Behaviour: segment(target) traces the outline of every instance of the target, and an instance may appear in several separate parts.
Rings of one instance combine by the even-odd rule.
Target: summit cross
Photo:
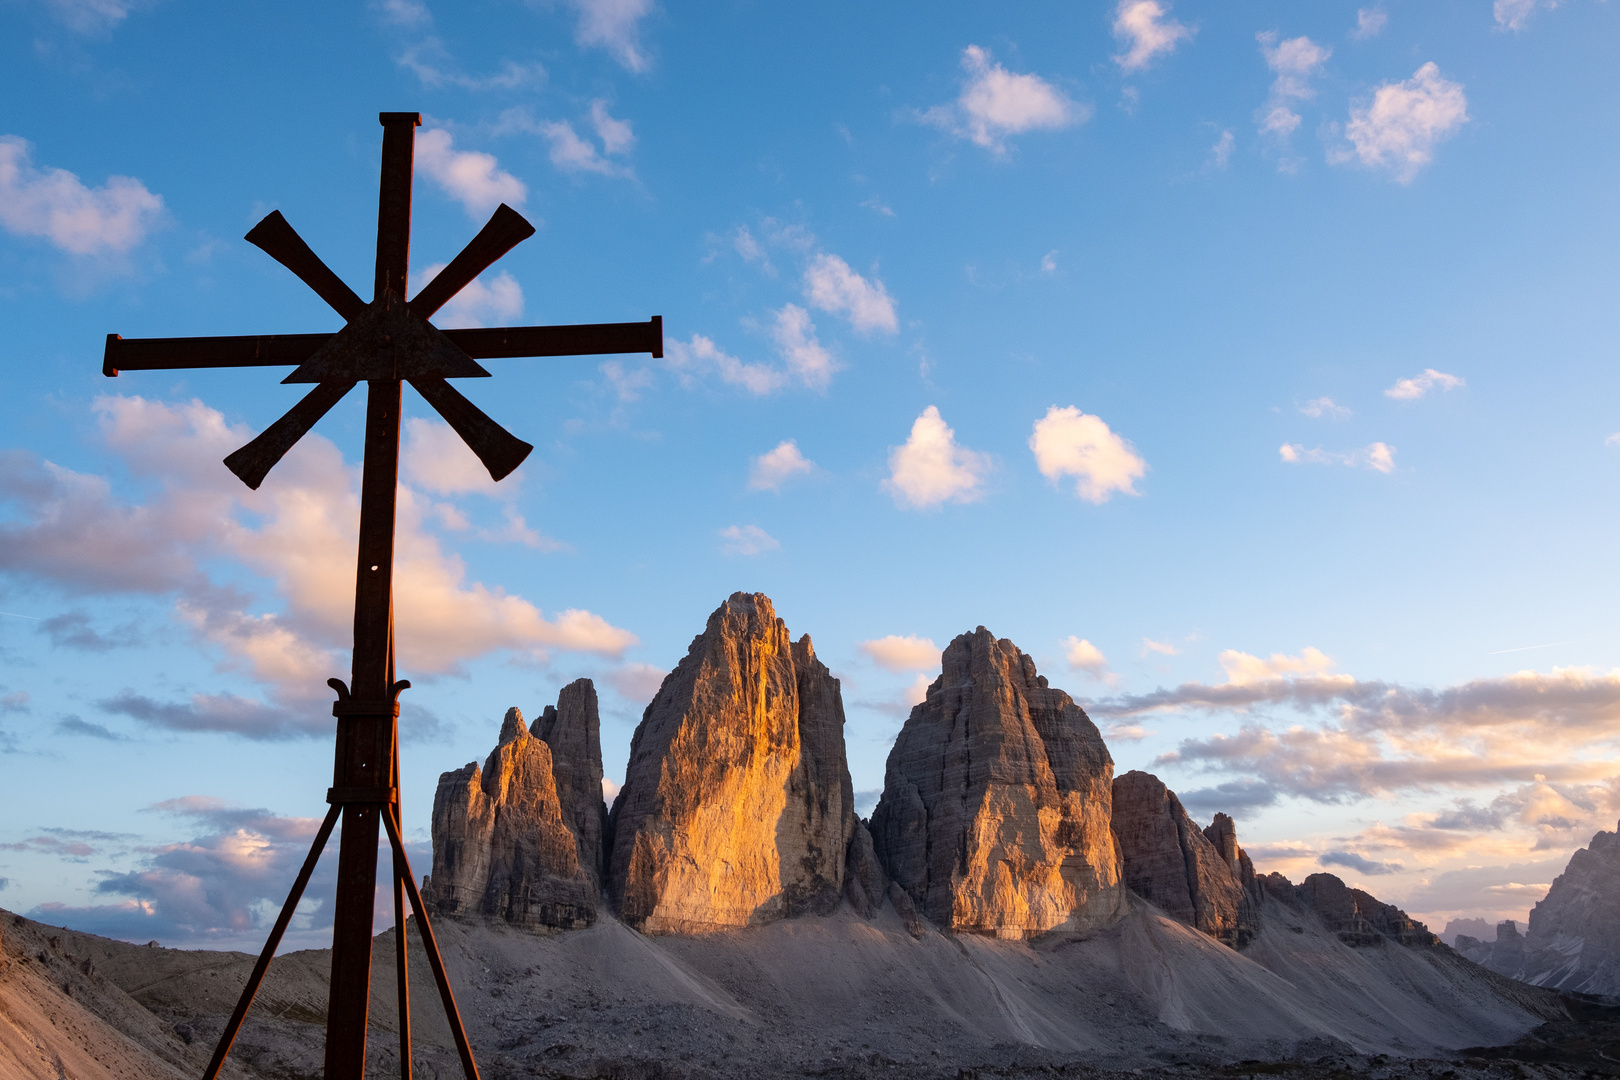
[[[478,1075],[436,942],[401,841],[398,781],[398,693],[410,685],[394,678],[392,579],[402,382],[409,382],[467,443],[497,482],[512,472],[531,450],[453,388],[447,379],[489,376],[479,359],[662,352],[662,317],[643,322],[440,331],[428,320],[466,285],[536,230],[504,203],[462,252],[410,300],[406,299],[416,113],[384,112],[374,299],[367,304],[327,267],[277,210],[258,223],[245,237],[299,277],[346,321],[336,334],[139,339],[108,335],[102,372],[111,378],[121,371],[297,365],[282,382],[315,384],[287,413],[223,462],[249,487],[257,489],[269,471],[317,421],[362,380],[368,384],[351,680],[327,680],[338,695],[335,766],[326,817],[204,1076],[217,1077],[331,831],[342,818],[324,1070],[327,1080],[362,1080],[365,1069],[379,827],[385,827],[392,852],[402,1080],[412,1073],[404,907],[408,896],[468,1080]]]

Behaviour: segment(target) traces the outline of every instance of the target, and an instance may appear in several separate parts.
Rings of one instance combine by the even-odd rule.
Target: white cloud
[[[579,16],[576,39],[580,45],[604,47],[624,67],[633,72],[645,72],[651,64],[640,44],[638,22],[652,11],[653,0],[568,0]]]
[[[928,687],[932,684],[934,677],[927,672],[918,674],[908,686],[904,692],[903,701],[908,708],[916,706],[926,700]]]
[[[460,202],[471,217],[478,219],[488,215],[502,202],[520,208],[526,199],[527,187],[514,176],[500,168],[494,155],[472,151],[454,151],[451,133],[442,129],[426,129],[417,134],[415,144],[415,162],[420,169],[439,184],[448,195]]]
[[[805,270],[803,282],[804,293],[813,307],[848,319],[856,330],[864,333],[875,329],[896,334],[898,326],[895,304],[881,280],[869,280],[852,270],[842,258],[825,251],[812,256]]]
[[[666,347],[666,363],[684,377],[693,372],[712,370],[726,383],[742,387],[755,395],[763,396],[771,394],[784,387],[788,381],[785,373],[766,364],[746,363],[718,348],[712,340],[700,334],[694,334],[689,342],[671,341]]]
[[[1109,665],[1103,653],[1088,640],[1071,635],[1063,641],[1065,657],[1069,666],[1073,670],[1083,672],[1095,678],[1108,680],[1112,686],[1113,677],[1109,670]]]
[[[1142,654],[1144,658],[1150,653],[1168,656],[1174,656],[1179,655],[1180,650],[1172,643],[1144,637],[1142,641]]]
[[[882,483],[900,507],[925,509],[938,506],[947,501],[970,502],[982,497],[982,484],[991,467],[989,456],[956,445],[954,431],[945,424],[936,406],[930,406],[915,421],[905,445],[891,449],[889,457],[890,477]]]
[[[1299,410],[1302,414],[1315,418],[1326,418],[1332,420],[1344,420],[1353,414],[1349,408],[1337,404],[1329,397],[1325,396],[1307,401]]]
[[[1113,29],[1114,35],[1127,43],[1127,51],[1113,58],[1125,72],[1137,72],[1149,66],[1158,55],[1171,53],[1179,42],[1192,39],[1196,31],[1168,17],[1168,8],[1155,0],[1120,0],[1115,10]]]
[[[1099,417],[1083,413],[1077,408],[1051,406],[1045,417],[1036,422],[1028,442],[1042,475],[1055,482],[1065,474],[1077,477],[1076,495],[1097,505],[1107,501],[1115,491],[1135,496],[1134,482],[1145,474],[1148,466],[1127,440],[1113,432]]]
[[[970,139],[976,144],[998,154],[1006,152],[1005,137],[1033,130],[1056,130],[1089,119],[1090,109],[1069,100],[1063,93],[1037,75],[1012,73],[992,60],[988,51],[974,44],[963,50],[962,65],[967,75],[956,103],[936,106],[918,115],[921,121]]]
[[[1467,385],[1463,378],[1429,368],[1417,377],[1399,379],[1394,385],[1384,391],[1385,396],[1398,400],[1417,400],[1425,396],[1428,391],[1437,387],[1446,392]]]
[[[1209,164],[1216,169],[1226,169],[1235,147],[1235,138],[1232,131],[1228,129],[1223,129],[1216,143],[1209,150]]]
[[[627,121],[614,118],[608,113],[606,99],[597,99],[592,101],[590,113],[593,127],[604,146],[604,152],[610,155],[618,155],[626,153],[634,146],[635,140],[631,124]]]
[[[764,248],[744,224],[738,227],[732,236],[732,247],[745,262],[759,262],[767,273],[775,274]]]
[[[717,535],[723,540],[721,552],[728,555],[755,556],[780,549],[780,542],[761,528],[753,525],[741,526],[732,525],[720,530]]]
[[[58,168],[37,168],[31,163],[31,145],[20,137],[0,135],[0,226],[17,235],[42,237],[61,250],[76,255],[126,252],[140,243],[165,219],[163,198],[147,190],[138,179],[112,175],[102,187],[90,189],[74,173]]]
[[[882,638],[857,643],[857,649],[878,665],[888,670],[898,672],[917,670],[932,670],[938,667],[941,661],[941,650],[932,640],[914,635],[901,636],[889,635]]]
[[[1394,457],[1395,449],[1382,442],[1374,442],[1363,448],[1346,452],[1327,451],[1321,448],[1307,449],[1301,444],[1284,444],[1278,449],[1281,461],[1291,464],[1337,464],[1352,468],[1363,467],[1387,474],[1392,473],[1395,469]]]
[[[1499,0],[1495,0],[1493,7],[1493,15],[1497,28],[1501,30],[1522,31],[1530,17],[1538,7],[1557,8],[1557,0]]]
[[[470,282],[445,304],[433,318],[433,324],[441,328],[459,328],[480,327],[490,324],[510,324],[522,315],[524,300],[521,285],[504,269],[486,282],[482,277]],[[423,287],[439,274],[447,264],[435,263],[420,271],[417,276]]]
[[[1056,272],[1057,268],[1057,258],[1058,251],[1055,249],[1043,255],[1040,265],[1041,272],[1047,274],[1052,274]]]
[[[1318,45],[1305,36],[1279,41],[1275,31],[1266,31],[1256,35],[1268,67],[1276,74],[1266,101],[1255,115],[1262,133],[1286,139],[1302,122],[1301,116],[1292,109],[1289,103],[1313,98],[1315,93],[1310,81],[1331,55],[1331,48]]]
[[[177,621],[218,651],[220,669],[240,671],[269,689],[269,705],[228,694],[200,694],[186,706],[147,702],[146,722],[249,733],[308,729],[291,713],[309,714],[302,702],[325,695],[324,676],[342,668],[339,653],[351,641],[355,530],[358,522],[358,472],[324,436],[307,434],[256,492],[247,490],[218,461],[254,434],[198,402],[176,405],[134,397],[101,397],[94,402],[104,440],[136,478],[155,481],[156,492],[140,505],[115,500],[106,481],[34,463],[15,452],[0,457],[0,489],[17,510],[0,535],[0,562],[7,570],[78,592],[109,594],[131,591],[175,595]],[[449,491],[474,491],[465,462],[472,456],[439,426],[407,428],[406,481],[400,488],[395,565],[396,614],[400,671],[426,676],[456,672],[469,660],[504,650],[542,659],[552,648],[591,652],[616,658],[637,639],[588,611],[565,611],[548,620],[530,601],[467,579],[465,564],[424,527],[434,508],[410,483],[424,474],[422,449],[431,443],[466,459],[433,475],[432,484]],[[256,579],[279,601],[272,612],[249,590]],[[229,587],[212,583],[208,567],[225,565]],[[124,545],[124,556],[112,555],[106,544]]]
[[[806,310],[788,302],[777,312],[773,329],[773,339],[790,372],[808,388],[825,391],[833,375],[841,366],[819,342],[815,334],[815,328]]]
[[[1350,35],[1357,40],[1368,40],[1382,32],[1388,22],[1388,16],[1381,4],[1370,8],[1362,8],[1357,10],[1357,25]]]
[[[1604,441],[1604,445],[1608,447],[1620,447],[1620,432],[1617,432],[1607,437]]]
[[[568,121],[551,121],[539,125],[538,130],[550,143],[549,158],[558,170],[567,173],[589,172],[607,176],[630,176],[630,169],[606,158],[591,144],[580,137]]]
[[[1266,659],[1235,650],[1224,650],[1217,659],[1227,676],[1225,685],[1244,686],[1277,679],[1302,676],[1309,677],[1321,676],[1336,665],[1331,659],[1315,647],[1307,647],[1297,656],[1275,653]]]
[[[750,491],[767,490],[778,491],[783,483],[795,476],[812,473],[815,469],[815,464],[802,455],[794,440],[783,441],[770,451],[754,459],[751,467],[748,487]]]
[[[499,483],[492,480],[488,471],[457,433],[446,423],[435,417],[407,417],[404,422],[400,464],[402,476],[412,486],[440,496],[478,494],[497,499],[514,495],[522,481],[522,470]]]
[[[1370,103],[1352,107],[1345,133],[1352,147],[1333,149],[1328,159],[1335,164],[1356,160],[1364,167],[1388,171],[1398,183],[1409,183],[1433,158],[1433,146],[1454,134],[1468,119],[1466,98],[1461,84],[1445,79],[1432,61],[1421,66],[1410,79],[1379,85]]]

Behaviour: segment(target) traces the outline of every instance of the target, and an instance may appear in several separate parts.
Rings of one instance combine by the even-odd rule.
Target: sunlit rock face
[[[735,593],[714,612],[680,664],[666,678],[634,734],[625,782],[611,814],[610,893],[624,922],[647,933],[694,933],[757,924],[792,915],[832,912],[840,904],[851,838],[857,826],[843,735],[844,718],[839,683],[815,656],[808,635],[794,642],[764,594]]]
[[[1494,943],[1458,937],[1458,950],[1495,971],[1536,985],[1590,994],[1620,996],[1620,832],[1599,831],[1586,848],[1579,849],[1530,914],[1527,933],[1521,934],[1513,920],[1499,923]]]
[[[927,918],[946,930],[1022,938],[1053,931],[1081,930],[1111,921],[1123,912],[1125,897],[1118,854],[1110,827],[1112,760],[1096,727],[1066,693],[1049,687],[1029,656],[982,628],[954,639],[942,654],[943,671],[911,713],[888,757],[884,791],[871,823],[876,852],[885,872]]]
[[[1221,813],[1207,829],[1199,830],[1175,795],[1155,775],[1131,770],[1113,781],[1112,827],[1123,859],[1124,878],[1130,889],[1176,919],[1235,947],[1245,946],[1259,930],[1258,908],[1252,864],[1237,843],[1233,819]]]
[[[600,906],[603,815],[599,726],[595,690],[589,680],[580,680],[565,688],[556,708],[548,707],[531,732],[517,708],[507,710],[498,744],[481,769],[475,761],[440,777],[433,808],[433,870],[423,899],[442,915],[493,919],[528,928],[583,928],[595,922]]]

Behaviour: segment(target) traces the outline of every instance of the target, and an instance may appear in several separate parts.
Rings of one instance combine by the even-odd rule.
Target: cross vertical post
[[[325,1053],[325,1080],[364,1080],[379,840],[387,829],[396,926],[402,1080],[412,1076],[404,902],[410,904],[467,1080],[479,1080],[473,1052],[403,843],[399,796],[398,693],[411,684],[395,679],[392,575],[403,382],[409,382],[475,453],[496,482],[512,472],[531,450],[448,384],[447,379],[490,376],[477,359],[643,353],[663,357],[662,317],[644,322],[440,330],[429,321],[437,310],[534,230],[518,213],[502,203],[483,230],[416,296],[407,301],[415,113],[384,113],[374,301],[365,303],[321,261],[277,210],[266,217],[245,236],[308,284],[346,323],[337,333],[127,340],[108,334],[102,373],[115,378],[120,371],[295,365],[285,383],[317,384],[303,399],[223,463],[254,490],[284,454],[357,384],[367,383],[367,403],[350,684],[328,679],[339,699],[331,706],[337,725],[330,809],[216,1048],[204,1080],[216,1080],[334,826],[342,819]]]

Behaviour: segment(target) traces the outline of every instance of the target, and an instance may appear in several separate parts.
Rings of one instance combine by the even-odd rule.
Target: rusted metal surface
[[[254,244],[296,275],[348,322],[364,314],[366,303],[318,258],[278,210],[269,214],[245,235],[245,239]]]
[[[367,403],[351,680],[327,680],[338,696],[331,809],[215,1055],[207,1080],[218,1073],[334,824],[342,819],[325,1061],[326,1080],[363,1080],[379,830],[386,829],[392,850],[401,1028],[401,1075],[409,1080],[411,1067],[405,900],[410,900],[466,1075],[477,1080],[477,1069],[429,921],[399,836],[397,694],[410,683],[394,679],[392,572],[403,380],[408,380],[473,449],[497,481],[508,474],[532,451],[449,385],[446,378],[487,376],[479,358],[663,352],[661,317],[646,322],[440,331],[427,320],[462,288],[534,230],[521,216],[503,204],[480,233],[412,303],[406,304],[414,128],[421,122],[416,113],[382,113],[383,140],[374,298],[367,304],[321,261],[278,211],[267,216],[246,237],[302,279],[346,321],[337,333],[125,340],[108,335],[102,371],[293,365],[288,382],[315,382],[315,388],[273,425],[225,460],[228,467],[253,489],[296,442],[357,383],[367,383]]]
[[[516,469],[533,449],[532,445],[515,437],[492,420],[442,378],[412,378],[411,384],[435,409],[477,455],[495,481],[499,481]]]
[[[486,269],[518,244],[535,233],[534,226],[503,202],[498,207],[491,219],[466,247],[409,302],[412,313],[423,319],[429,318]]]
[[[384,819],[395,857],[403,867],[404,872],[398,878],[406,888],[442,1002],[463,1067],[466,1080],[480,1080],[477,1068],[454,997],[437,943],[397,828],[391,819]]]
[[[127,339],[108,334],[103,373],[113,378],[121,371],[183,369],[217,367],[301,366],[335,335],[328,333],[180,338]],[[640,322],[441,330],[451,343],[475,360],[509,358],[647,353],[655,357],[662,357],[662,330],[660,317]]]
[[[225,458],[223,463],[249,487],[256,490],[270,470],[355,384],[351,382],[322,382],[290,410],[254,439]]]

